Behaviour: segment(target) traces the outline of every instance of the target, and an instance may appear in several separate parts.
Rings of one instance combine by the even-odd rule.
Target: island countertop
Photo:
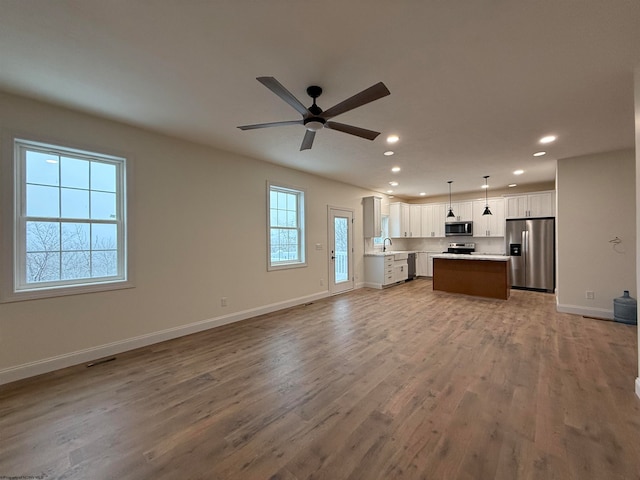
[[[510,256],[505,255],[489,254],[457,254],[444,253],[440,254],[432,254],[433,259],[440,258],[458,260],[475,260],[498,261],[505,262],[509,260]]]

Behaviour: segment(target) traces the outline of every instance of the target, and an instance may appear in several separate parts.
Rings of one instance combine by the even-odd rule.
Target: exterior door
[[[353,254],[353,236],[352,232],[353,222],[353,211],[334,207],[329,207],[328,217],[329,247],[328,251],[329,255],[329,290],[331,294],[335,294],[354,289]]]

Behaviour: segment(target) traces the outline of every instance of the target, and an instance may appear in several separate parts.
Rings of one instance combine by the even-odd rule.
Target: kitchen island
[[[501,255],[470,255],[448,254],[433,255],[433,289],[442,291],[507,300],[510,294],[510,257]]]

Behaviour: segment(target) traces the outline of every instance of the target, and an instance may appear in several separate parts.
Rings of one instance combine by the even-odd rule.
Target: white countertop
[[[369,252],[365,253],[364,256],[392,256],[396,254],[401,254],[418,253],[415,251],[393,251],[387,250],[389,251],[381,252],[383,251]]]
[[[438,258],[460,260],[480,260],[497,261],[501,261],[505,262],[511,258],[505,255],[487,254],[472,254],[468,255],[464,254],[455,254],[444,253],[440,254],[431,255],[434,259]]]

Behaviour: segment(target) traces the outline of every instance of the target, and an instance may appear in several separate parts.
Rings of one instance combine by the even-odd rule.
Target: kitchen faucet
[[[392,243],[392,242],[390,238],[388,237],[383,240],[383,252],[387,251],[386,250],[386,240],[389,240],[389,244],[391,247]]]

